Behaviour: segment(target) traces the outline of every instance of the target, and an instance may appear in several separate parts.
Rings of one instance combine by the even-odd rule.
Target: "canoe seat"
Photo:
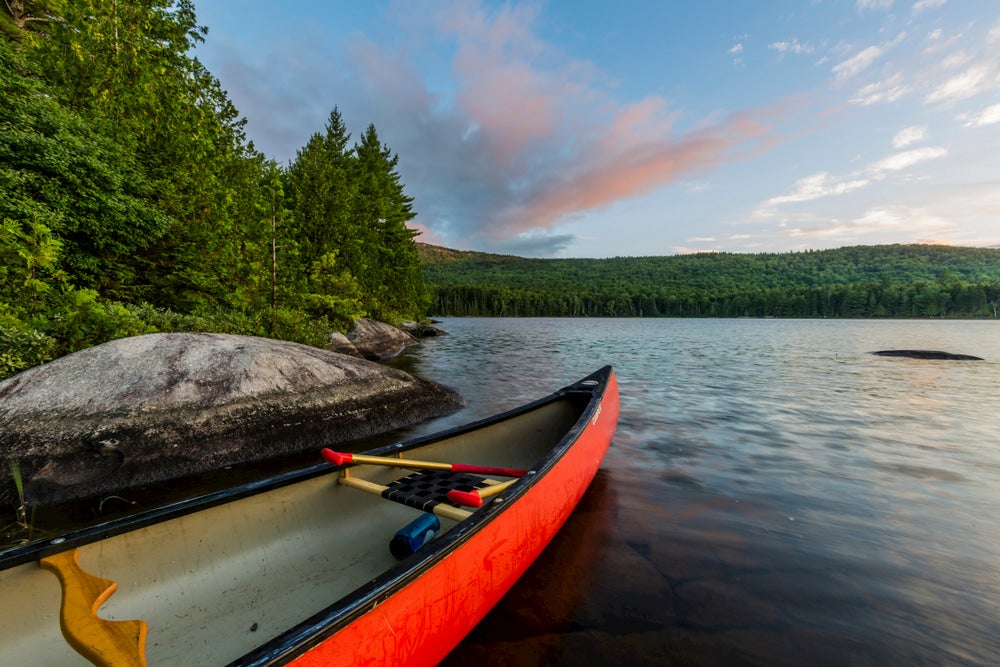
[[[434,470],[421,470],[389,483],[381,493],[382,497],[423,511],[432,512],[434,507],[442,504],[457,508],[461,507],[447,499],[447,491],[454,490],[469,491],[486,488],[495,482],[473,474]]]

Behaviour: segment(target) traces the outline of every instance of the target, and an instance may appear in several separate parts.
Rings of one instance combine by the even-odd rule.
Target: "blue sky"
[[[413,223],[424,241],[455,248],[547,257],[666,255],[699,251],[774,252],[886,243],[929,243],[1000,247],[1000,3],[971,0],[706,0],[695,2],[556,0],[533,2],[398,0],[356,2],[301,0],[282,10],[260,0],[202,0],[197,17],[210,31],[197,53],[248,121],[247,132],[259,150],[286,165],[338,106],[355,140],[370,122],[400,159],[399,171],[418,214]]]

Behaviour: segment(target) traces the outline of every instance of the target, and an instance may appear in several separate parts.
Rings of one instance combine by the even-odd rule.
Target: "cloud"
[[[898,171],[909,168],[920,163],[936,159],[947,155],[947,150],[940,147],[927,147],[898,153],[878,161],[869,167],[869,172],[877,177],[883,175],[887,171]]]
[[[993,124],[1000,123],[1000,103],[986,108],[980,112],[973,114],[963,114],[959,116],[958,120],[962,121],[966,127],[979,127]]]
[[[732,57],[733,66],[742,67],[744,64],[744,60],[742,56],[744,49],[744,45],[742,42],[738,42],[731,47],[728,52]]]
[[[870,66],[883,52],[881,47],[872,45],[868,47],[847,60],[840,63],[832,68],[837,80],[842,80],[850,78],[854,76]]]
[[[808,227],[796,227],[785,229],[784,234],[796,238],[832,240],[840,244],[860,243],[866,240],[872,242],[870,237],[882,235],[886,238],[899,238],[900,234],[909,236],[908,240],[894,242],[915,243],[929,236],[946,237],[954,231],[955,223],[922,208],[896,204],[876,207],[867,210],[859,217],[848,220],[831,220]]]
[[[412,230],[418,232],[418,236],[414,237],[416,241],[432,245],[442,246],[446,245],[445,239],[435,232],[419,222],[409,221],[406,226]]]
[[[435,38],[456,44],[451,72],[457,88],[448,102],[428,92],[419,75],[371,43],[356,47],[353,61],[372,101],[367,107],[380,133],[400,155],[400,171],[415,201],[419,222],[457,246],[484,247],[535,254],[560,250],[575,239],[569,234],[553,235],[549,230],[624,199],[637,197],[722,164],[765,150],[775,140],[768,111],[735,113],[688,130],[676,130],[677,112],[658,96],[621,104],[596,83],[592,65],[571,61],[533,34],[534,13],[505,6],[488,11],[484,5],[459,3],[431,17]]]
[[[947,0],[917,0],[912,7],[912,12],[915,14],[927,10],[944,6],[947,2]]]
[[[903,83],[902,74],[896,73],[885,79],[863,86],[851,100],[851,102],[865,106],[870,106],[875,104],[896,102],[910,91]]]
[[[836,80],[841,81],[849,79],[867,69],[884,54],[898,45],[906,39],[907,33],[902,31],[890,41],[879,45],[872,45],[862,50],[850,58],[841,62],[832,68]]]
[[[753,217],[757,219],[775,217],[777,207],[848,194],[866,187],[874,182],[885,179],[890,173],[902,171],[921,163],[947,156],[947,150],[940,147],[927,147],[896,153],[877,161],[845,177],[838,177],[826,172],[820,172],[798,180],[789,194],[781,195],[768,199],[754,212]],[[910,137],[923,136],[924,128],[910,127],[897,134],[894,142],[901,137],[905,142]]]
[[[777,51],[781,56],[786,53],[803,54],[807,55],[813,53],[814,48],[811,44],[798,42],[798,39],[793,37],[791,41],[784,41],[774,42],[768,45],[769,49]]]
[[[925,99],[925,103],[932,104],[956,101],[972,97],[995,85],[990,76],[991,72],[989,67],[984,64],[978,64],[969,68],[962,73],[948,80],[933,90]]]
[[[893,148],[900,149],[912,144],[923,140],[926,135],[927,130],[927,126],[910,126],[902,130],[895,135],[892,141]]]
[[[797,180],[792,193],[768,199],[765,205],[772,207],[788,203],[803,202],[847,193],[864,187],[870,183],[867,179],[841,180],[835,178],[825,171]]]
[[[494,243],[493,249],[497,252],[525,257],[550,257],[558,254],[572,244],[576,239],[576,235],[566,234],[551,235],[547,234],[521,234],[513,238]]]
[[[894,0],[856,0],[856,6],[860,12],[864,12],[868,10],[886,10],[891,9]]]

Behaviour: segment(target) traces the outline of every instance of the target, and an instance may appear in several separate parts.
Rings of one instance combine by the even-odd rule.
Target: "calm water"
[[[458,414],[423,427],[429,430],[483,416],[540,396],[608,363],[616,366],[623,407],[616,437],[596,481],[567,525],[529,573],[447,660],[452,666],[529,664],[692,665],[1000,665],[1000,322],[899,321],[447,319],[442,325],[451,335],[426,342],[397,362],[410,371],[459,389],[470,405]],[[872,357],[867,352],[890,348],[938,349],[986,357],[981,363]]]

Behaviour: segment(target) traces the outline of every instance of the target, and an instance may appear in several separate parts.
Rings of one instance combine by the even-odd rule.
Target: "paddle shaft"
[[[404,468],[438,470],[510,477],[520,477],[526,474],[526,470],[452,463],[423,461],[399,458],[372,456],[340,452],[336,452],[328,448],[324,448],[321,453],[325,460],[335,465],[358,464],[378,465]]]

